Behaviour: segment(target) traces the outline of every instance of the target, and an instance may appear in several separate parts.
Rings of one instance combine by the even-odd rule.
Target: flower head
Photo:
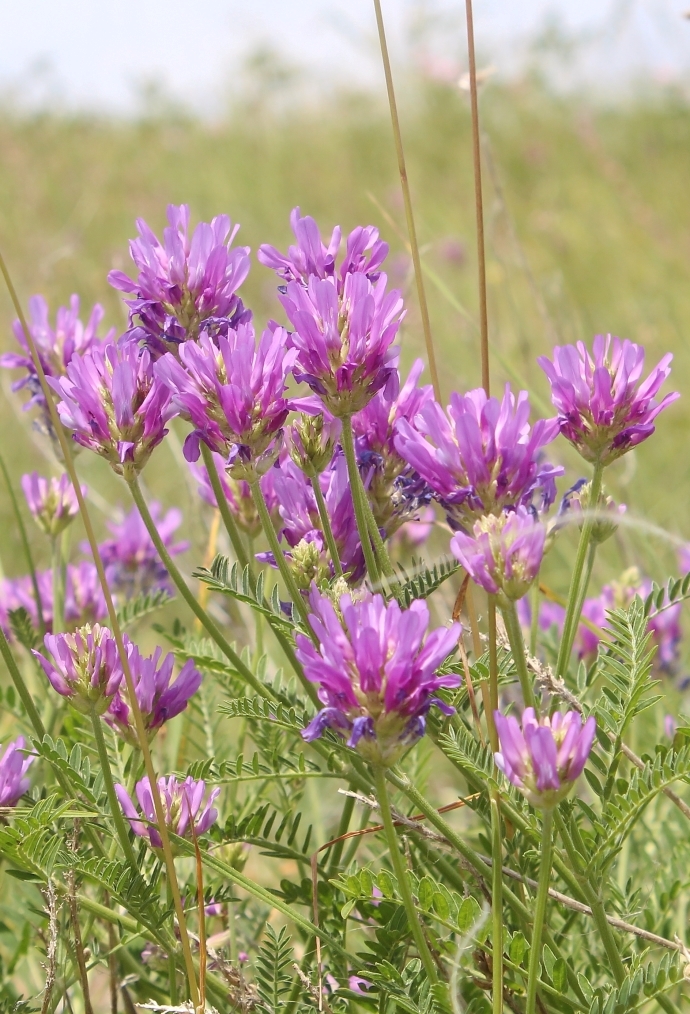
[[[538,720],[533,708],[526,708],[522,716],[522,730],[516,717],[495,711],[494,715],[501,751],[494,754],[496,765],[536,808],[551,810],[569,793],[584,767],[591,750],[596,730],[596,720],[592,715],[583,723],[579,712],[571,711],[564,715],[558,712]]]
[[[79,318],[80,301],[78,295],[71,295],[69,308],[61,307],[57,310],[55,328],[50,325],[48,307],[44,297],[35,294],[29,301],[29,329],[37,349],[38,355],[46,377],[57,378],[65,375],[73,355],[83,355],[103,342],[113,341],[116,329],[111,329],[102,339],[97,336],[98,327],[104,316],[104,309],[98,304],[94,305],[86,325]],[[36,406],[43,410],[44,422],[49,423],[45,400],[23,328],[19,320],[13,322],[13,332],[24,353],[6,353],[0,356],[0,367],[26,370],[26,375],[11,385],[14,391],[27,387],[32,396],[24,409]]]
[[[540,450],[553,440],[557,433],[556,421],[539,420],[530,428],[528,393],[522,390],[515,399],[507,384],[502,401],[487,397],[483,389],[472,390],[466,395],[452,394],[447,414],[433,398],[425,401],[412,423],[407,419],[400,419],[394,439],[395,449],[429,485],[454,526],[458,527],[486,514],[500,512],[505,508],[531,504],[534,494],[540,492],[541,507],[548,507],[555,497],[555,478],[564,471],[542,460]]]
[[[459,530],[452,539],[450,545],[453,553],[475,582],[491,593],[505,600],[513,601],[524,596],[538,573],[543,556],[546,530],[544,526],[525,507],[519,507],[516,511],[498,516],[488,514],[473,525],[473,536]]]
[[[106,578],[111,589],[120,600],[125,601],[138,595],[160,590],[172,595],[173,591],[168,573],[162,562],[137,509],[133,508],[119,523],[109,522],[108,527],[113,537],[100,544],[99,548],[106,572]],[[150,506],[150,511],[164,545],[171,557],[182,553],[190,546],[186,541],[174,542],[174,534],[181,524],[182,514],[178,509],[172,508],[163,515],[159,503],[154,501]]]
[[[140,351],[134,341],[123,341],[119,343],[110,342],[80,357],[74,356],[67,369],[67,375],[50,382],[62,399],[57,406],[63,427],[73,431],[74,440],[105,458],[119,475],[137,474],[145,465],[154,449],[169,431],[164,427],[173,414],[168,390],[154,377],[152,361],[148,350]]]
[[[0,753],[0,807],[14,807],[22,795],[28,791],[30,782],[25,774],[35,759],[35,755],[25,753],[25,740],[21,736],[9,743],[4,752]]]
[[[599,544],[611,537],[618,530],[618,519],[624,515],[627,509],[624,504],[617,505],[602,489],[596,511],[590,537],[594,543]],[[559,510],[559,519],[556,523],[556,527],[561,527],[563,517],[569,513],[580,516],[580,530],[585,522],[582,516],[585,512],[592,511],[591,498],[591,483],[581,478],[563,496]]]
[[[437,674],[438,668],[456,646],[461,629],[459,624],[434,630],[425,638],[429,623],[429,611],[425,602],[417,600],[405,611],[394,601],[387,604],[381,596],[367,593],[356,600],[348,594],[342,596],[339,603],[341,619],[330,599],[313,589],[310,599],[311,610],[310,623],[319,643],[318,649],[306,635],[297,635],[297,655],[308,679],[319,685],[319,697],[325,706],[302,733],[308,741],[320,736],[327,727],[348,739],[348,744],[374,762],[393,764],[407,747],[424,734],[426,713],[434,703],[447,715],[453,710],[434,695],[441,687],[456,687],[461,680],[454,674]]]
[[[158,646],[152,656],[143,657],[136,645],[128,644],[128,658],[137,701],[147,732],[152,737],[165,722],[173,718],[185,710],[190,699],[197,691],[201,683],[201,676],[191,659],[187,660],[175,680],[171,683],[175,656],[169,652],[161,662],[162,649]],[[126,740],[136,747],[138,741],[126,686],[121,684],[105,716],[106,721]]]
[[[324,472],[333,459],[335,449],[341,430],[340,420],[322,412],[315,414],[302,412],[297,420],[291,423],[286,429],[286,442],[288,453],[297,466],[308,476],[317,476]],[[295,409],[299,404],[294,404]]]
[[[189,776],[181,783],[174,776],[158,778],[158,786],[165,816],[165,823],[168,830],[179,837],[191,837],[193,825],[196,836],[204,834],[217,819],[218,810],[212,805],[220,792],[220,788],[212,789],[205,801],[206,786],[203,780],[196,781]],[[136,784],[136,796],[141,812],[138,812],[124,786],[117,784],[115,788],[123,812],[135,834],[146,839],[153,848],[162,848],[162,841],[156,826],[156,817],[149,779],[145,777]]]
[[[58,477],[47,478],[40,476],[38,471],[22,476],[21,483],[22,489],[30,511],[39,526],[48,536],[55,538],[68,526],[78,513],[79,509],[76,495],[69,477],[65,472]],[[87,493],[86,487],[81,487],[84,498]]]
[[[595,336],[591,355],[583,342],[554,348],[554,362],[543,356],[538,361],[550,381],[552,401],[558,412],[557,421],[560,431],[586,460],[606,465],[647,439],[655,431],[654,420],[661,411],[679,397],[678,393],[667,394],[659,403],[655,397],[670,372],[671,354],[665,355],[646,380],[641,382],[645,355],[643,347],[610,335]]]
[[[214,341],[205,331],[197,342],[184,344],[180,349],[179,361],[169,353],[157,363],[157,374],[170,390],[175,409],[195,427],[185,441],[184,452],[188,461],[197,461],[200,452],[199,445],[202,439],[211,450],[222,455],[235,478],[252,479],[272,465],[280,449],[283,425],[289,412],[289,404],[284,395],[287,377],[296,355],[286,349],[287,335],[283,328],[266,329],[257,347],[252,326],[244,323],[236,330],[230,329]]]
[[[248,275],[250,267],[249,247],[231,247],[239,226],[232,227],[228,215],[216,216],[211,223],[199,223],[189,238],[189,207],[169,205],[167,211],[169,226],[164,231],[162,245],[145,221],[137,219],[138,239],[130,241],[130,253],[139,272],[135,281],[121,271],[111,271],[107,279],[113,287],[135,297],[126,301],[130,309],[130,325],[135,336],[143,338],[156,356],[176,347],[183,341],[196,339],[203,324],[208,318],[231,318],[235,324],[251,318],[236,293]]]
[[[32,652],[39,662],[54,689],[63,696],[67,697],[77,710],[88,714],[93,707],[100,715],[107,710],[124,676],[115,640],[109,629],[96,624],[92,627],[88,624],[71,634],[46,634],[44,640],[47,657],[36,650]]]

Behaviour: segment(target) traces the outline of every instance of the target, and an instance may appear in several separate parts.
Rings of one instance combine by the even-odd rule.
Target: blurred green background
[[[407,291],[409,311],[402,333],[404,362],[424,353],[420,323],[404,240],[404,219],[387,106],[366,94],[348,94],[280,108],[258,90],[220,125],[205,125],[174,111],[123,121],[74,116],[0,114],[0,242],[22,300],[42,291],[53,309],[78,292],[85,316],[95,300],[105,304],[107,324],[125,329],[124,306],[105,280],[109,268],[129,269],[127,244],[139,215],[161,231],[167,202],[189,202],[194,222],[225,212],[242,225],[239,240],[255,250],[262,241],[284,246],[290,239],[288,216],[294,204],[317,218],[325,234],[338,222],[347,230],[360,223],[375,223],[392,246],[390,273]],[[512,85],[484,84],[481,97],[493,382],[495,393],[508,378],[533,392],[534,415],[548,412],[548,386],[535,360],[556,345],[609,331],[645,344],[650,367],[669,349],[675,356],[671,388],[688,394],[690,367],[688,347],[690,226],[687,189],[690,148],[690,109],[678,92],[656,88],[607,107],[576,96],[556,98],[536,75]],[[423,259],[431,273],[427,286],[444,394],[479,384],[474,213],[468,95],[460,89],[411,76],[399,84],[404,137]],[[645,519],[676,536],[690,538],[686,441],[690,401],[685,397],[660,418],[657,436],[609,470],[611,492],[629,505],[630,519]],[[1,371],[0,447],[15,480],[31,467],[46,469],[45,449],[21,409],[22,395],[10,395],[8,371]],[[659,580],[676,570],[671,545],[633,524],[601,555],[600,578],[635,562]],[[144,474],[150,493],[199,517],[199,508],[177,455],[166,442]],[[126,499],[126,492],[103,463],[84,452],[78,462],[97,509]],[[256,263],[242,292],[259,325],[280,312],[273,275]],[[8,498],[0,490],[0,559],[7,575],[24,571]],[[568,466],[567,485],[588,469],[558,440],[549,454]],[[4,290],[0,291],[0,346],[12,348],[10,303]],[[205,539],[203,519],[195,528],[193,562],[198,561]],[[550,580],[561,586],[559,554],[554,555]],[[565,537],[559,552],[568,554],[575,539]]]

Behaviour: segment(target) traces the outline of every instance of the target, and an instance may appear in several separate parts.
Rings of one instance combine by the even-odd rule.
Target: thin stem
[[[210,448],[201,440],[201,453],[224,525],[237,559],[242,569],[249,567],[251,579],[253,583],[252,563],[249,557],[234,519],[229,509],[226,496],[221,483]]]
[[[530,593],[531,616],[530,629],[530,638],[529,649],[532,656],[536,655],[539,626],[540,596],[539,582],[538,577],[534,583]]]
[[[322,492],[318,475],[311,476],[311,484],[316,502],[322,529],[328,548],[336,575],[338,577],[343,577],[343,572],[338,551],[329,517],[325,500]]]
[[[87,969],[81,932],[79,923],[78,908],[75,891],[75,880],[73,871],[69,872],[69,884],[68,903],[74,938],[75,952],[79,978],[82,992],[84,1007],[84,1014],[94,1014],[90,994]]]
[[[62,578],[62,548],[60,536],[54,536],[51,540],[51,563],[53,606],[53,612],[52,633],[61,633],[64,629],[64,588]]]
[[[431,984],[438,982],[437,968],[428,946],[426,938],[416,910],[407,872],[399,846],[391,812],[386,781],[386,769],[379,765],[373,767],[374,780],[391,862],[397,879],[400,893],[407,916],[410,929],[415,940],[421,961]]]
[[[502,1014],[503,1008],[503,896],[501,820],[498,799],[492,795],[490,804],[492,839],[492,944],[493,953],[492,976],[492,1008],[493,1014]]]
[[[541,943],[551,875],[551,858],[553,842],[553,822],[552,811],[546,809],[543,813],[542,836],[542,847],[540,859],[540,871],[532,937],[530,948],[526,1008],[526,1014],[535,1014],[537,983],[539,975],[541,955]]]
[[[366,498],[357,465],[354,446],[351,419],[347,416],[342,419],[341,440],[346,459],[355,516],[359,536],[365,558],[366,568],[371,581],[375,586],[380,583],[379,571],[370,538],[366,517],[364,502]]]
[[[311,629],[308,618],[309,614],[303,596],[298,587],[277,537],[264,496],[257,479],[250,484],[252,495],[265,535],[281,576],[294,605],[307,629],[311,634]]]
[[[15,660],[5,635],[0,626],[0,650],[12,680],[30,721],[39,739],[43,739],[46,733],[43,723],[34,703],[31,695]]]
[[[189,975],[191,998],[194,1005],[198,1003],[198,992],[191,949],[179,890],[165,817],[143,720],[136,696],[129,660],[92,523],[75,467],[70,444],[58,415],[52,393],[47,381],[37,348],[3,257],[0,253],[0,268],[19,319],[39,382],[54,431],[60,446],[65,467],[70,477],[105,600],[108,615],[122,666],[138,739],[150,784],[158,830],[161,838],[167,873],[173,885],[173,893],[185,962]]]
[[[487,300],[483,204],[481,168],[481,152],[476,65],[472,0],[466,0],[466,12],[471,108],[474,180],[478,266],[478,278],[480,321],[480,338],[482,377],[482,385],[487,395],[490,395],[490,379]]]
[[[582,605],[586,594],[588,581],[582,580],[589,547],[602,485],[603,465],[598,461],[594,467],[589,500],[591,510],[585,518],[580,537],[569,589],[563,632],[557,661],[556,674],[561,677],[566,674],[575,637],[579,623]]]
[[[502,606],[502,612],[514,661],[521,687],[525,707],[535,707],[535,699],[531,682],[527,668],[524,642],[522,632],[514,602],[511,601]]]
[[[168,965],[169,997],[170,1003],[174,1005],[178,1003],[177,973],[174,949],[171,948],[168,954]],[[173,915],[171,916],[172,924],[172,937],[175,938],[174,913],[174,907],[172,895],[169,882],[167,882],[166,887],[168,906],[173,909]]]
[[[268,691],[259,681],[227,641],[215,623],[202,607],[186,583],[163,543],[143,496],[137,479],[133,478],[129,483],[131,493],[145,526],[164,565],[176,587],[204,628],[242,677],[262,697],[268,696]]]
[[[100,718],[93,707],[91,710],[91,720],[105,788],[113,820],[122,850],[133,871],[139,867],[131,844],[120,804],[116,794]]]
[[[348,832],[354,808],[355,800],[353,796],[347,796],[342,811],[336,835],[336,842],[330,853],[326,880],[336,875],[342,854],[345,842],[342,836]],[[350,789],[354,787],[351,784]]]
[[[0,469],[3,474],[7,491],[11,501],[15,518],[19,531],[23,549],[30,575],[33,592],[36,603],[39,632],[42,639],[46,631],[42,605],[36,571],[24,522],[19,506],[4,460],[0,454]]]
[[[406,167],[399,120],[380,0],[374,0],[375,11],[393,131],[412,259],[429,366],[435,398],[440,402],[441,398],[439,379],[435,356],[425,289]]]

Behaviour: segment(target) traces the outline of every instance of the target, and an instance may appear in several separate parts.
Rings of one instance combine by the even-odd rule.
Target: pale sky
[[[84,0],[5,0],[0,43],[0,90],[29,105],[53,104],[126,114],[136,109],[143,84],[155,82],[176,99],[214,116],[222,106],[222,96],[238,90],[244,56],[261,43],[270,45],[286,61],[302,65],[313,88],[349,81],[378,85],[379,69],[372,0]],[[499,73],[513,73],[525,53],[525,42],[555,18],[587,41],[578,64],[578,75],[592,85],[609,88],[639,69],[662,81],[690,76],[690,21],[682,17],[690,0],[475,0],[477,43],[483,59],[495,65]],[[445,57],[462,64],[463,0],[382,0],[393,52],[399,62],[406,58],[405,41],[417,36],[420,11],[436,24],[434,49],[445,45]],[[551,65],[557,69],[558,57],[551,57]]]

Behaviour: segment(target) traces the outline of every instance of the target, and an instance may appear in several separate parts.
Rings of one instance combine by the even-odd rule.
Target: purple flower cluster
[[[27,754],[25,740],[21,736],[8,744],[4,752],[0,753],[0,807],[14,807],[22,795],[28,791],[30,783],[25,774],[35,759],[35,754]]]
[[[99,714],[103,714],[109,708],[124,676],[115,640],[108,629],[97,624],[92,627],[88,624],[72,634],[46,634],[44,641],[47,656],[36,650],[31,651],[40,664],[54,689],[61,695],[69,699],[76,709],[87,714],[93,709]]]
[[[109,522],[107,526],[113,537],[100,544],[99,549],[105,567],[108,584],[118,601],[124,602],[138,595],[160,590],[173,594],[173,589],[166,569],[136,508],[133,508],[119,523]],[[159,502],[150,503],[150,512],[164,545],[172,557],[186,551],[189,545],[188,541],[174,542],[174,534],[182,522],[181,512],[173,507],[163,516]]]
[[[38,471],[22,476],[21,486],[30,511],[40,528],[51,538],[55,538],[68,526],[78,513],[78,501],[70,479],[66,473],[62,473],[59,478],[54,477],[48,478],[40,476]],[[81,487],[82,496],[87,496],[87,488]]]
[[[524,596],[538,574],[543,556],[546,533],[544,525],[526,508],[518,507],[516,511],[499,515],[487,515],[474,523],[472,536],[460,531],[455,534],[451,541],[451,550],[473,580],[491,594],[498,595],[499,599],[513,601]]]
[[[282,328],[266,329],[257,347],[251,324],[241,324],[237,330],[230,329],[214,340],[204,331],[198,342],[181,345],[178,359],[167,353],[157,364],[157,375],[171,392],[173,408],[195,427],[183,446],[188,461],[198,460],[201,439],[213,451],[222,455],[235,478],[252,479],[272,465],[280,449],[283,425],[289,413],[289,404],[284,395],[288,374],[294,361],[294,352],[286,350],[287,336]]]
[[[151,738],[165,722],[175,717],[186,709],[190,699],[200,687],[202,678],[191,659],[186,661],[175,680],[171,683],[174,666],[174,656],[169,652],[161,662],[162,649],[158,646],[151,657],[143,657],[137,646],[126,640],[128,658],[138,705],[143,717],[145,728]],[[126,741],[136,746],[138,741],[126,687],[123,682],[116,692],[104,718]]]
[[[538,720],[533,708],[526,708],[522,716],[522,727],[513,715],[504,716],[499,711],[493,712],[500,743],[500,751],[494,754],[496,765],[535,807],[547,810],[553,809],[570,791],[583,770],[592,747],[596,730],[596,720],[592,715],[583,724],[579,712],[571,711],[564,715],[558,712]]]
[[[642,346],[609,335],[595,336],[591,355],[583,343],[554,348],[554,362],[543,356],[538,361],[550,381],[552,401],[558,412],[557,422],[560,431],[586,460],[607,465],[648,438],[655,431],[654,421],[659,413],[679,397],[677,393],[668,394],[659,402],[656,396],[670,372],[671,354],[665,355],[646,380],[641,382],[645,356]]]
[[[314,590],[310,596],[311,614],[310,623],[318,641],[318,649],[306,635],[297,635],[297,655],[309,680],[319,685],[319,697],[325,706],[302,733],[307,741],[317,738],[329,727],[347,738],[348,745],[375,763],[391,764],[425,732],[425,717],[431,705],[437,705],[446,715],[454,710],[436,696],[438,689],[457,686],[461,680],[454,673],[438,674],[437,669],[455,648],[462,629],[459,624],[434,630],[427,636],[429,612],[426,602],[416,601],[405,611],[394,601],[386,603],[380,595],[365,594],[358,598],[343,594],[336,608],[331,600]]]
[[[140,350],[135,341],[108,342],[82,356],[74,355],[67,367],[66,376],[50,380],[61,399],[57,407],[61,422],[66,429],[73,431],[73,439],[106,459],[118,474],[137,474],[147,462],[152,452],[167,433],[166,424],[172,416],[169,390],[154,376],[153,365],[148,349]]]
[[[55,328],[51,327],[47,303],[41,295],[34,295],[29,301],[29,329],[37,349],[38,355],[46,377],[55,379],[65,375],[68,366],[73,356],[84,354],[101,343],[114,340],[115,332],[112,328],[104,338],[98,338],[97,332],[104,315],[103,309],[98,303],[93,307],[88,322],[84,325],[79,317],[79,296],[72,295],[69,308],[61,306],[57,311]],[[22,325],[18,319],[13,322],[14,335],[22,349],[22,353],[9,352],[0,356],[0,367],[26,370],[26,375],[12,384],[12,391],[28,387],[31,397],[25,408],[38,407],[42,410],[45,423],[49,422],[44,397]]]
[[[396,450],[428,484],[456,528],[487,514],[496,514],[507,508],[530,505],[537,492],[540,499],[539,508],[549,507],[555,497],[555,478],[564,471],[542,460],[541,449],[556,437],[558,429],[555,421],[540,420],[532,427],[528,424],[530,410],[527,392],[521,391],[516,399],[507,384],[503,399],[488,398],[482,388],[474,390],[463,396],[452,394],[447,414],[434,399],[426,400],[412,421],[401,419],[394,441]]]
[[[387,277],[379,269],[389,249],[378,238],[378,231],[372,227],[355,229],[348,238],[345,258],[338,271],[334,262],[340,243],[340,230],[334,231],[329,248],[324,248],[314,219],[301,217],[298,208],[291,216],[297,242],[284,257],[273,247],[261,246],[258,257],[263,264],[276,270],[288,283],[280,288],[280,300],[294,329],[290,342],[297,353],[294,368],[295,379],[307,383],[334,416],[348,416],[362,409],[378,391],[387,386],[392,391],[397,383],[397,351],[393,346],[403,315],[402,297],[397,290],[386,291]]]
[[[261,523],[254,503],[249,485],[246,481],[234,479],[231,475],[224,471],[225,461],[221,455],[213,453],[212,455],[229,510],[239,528],[253,540],[261,531]],[[218,506],[205,464],[190,462],[189,467],[198,484],[198,491],[201,498],[213,507]],[[275,469],[270,468],[259,480],[259,485],[275,525],[279,525],[278,504],[274,488]]]
[[[217,818],[218,812],[213,804],[221,791],[217,788],[212,790],[205,800],[206,786],[203,780],[196,781],[189,776],[181,783],[174,776],[158,778],[158,786],[164,811],[166,828],[172,833],[180,837],[192,837],[192,826],[197,837],[207,832]],[[137,783],[135,791],[140,810],[138,811],[124,786],[117,784],[115,790],[124,814],[130,824],[132,830],[137,836],[147,839],[153,849],[162,848],[162,841],[156,826],[157,822],[149,778],[145,777]]]
[[[130,242],[130,254],[139,272],[135,281],[121,271],[112,270],[107,278],[113,287],[135,297],[129,300],[131,336],[145,340],[155,356],[177,348],[183,341],[196,339],[204,322],[211,318],[231,319],[235,324],[251,318],[236,293],[250,271],[249,247],[231,247],[239,226],[233,228],[227,215],[216,216],[210,223],[200,222],[189,238],[189,207],[169,205],[167,210],[169,225],[164,231],[162,244],[144,220],[137,219],[138,238]]]

